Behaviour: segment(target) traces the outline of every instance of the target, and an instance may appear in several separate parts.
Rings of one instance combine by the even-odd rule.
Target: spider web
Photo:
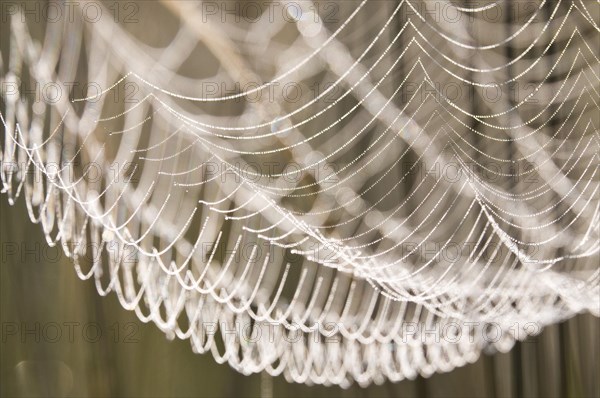
[[[18,12],[3,26],[2,59],[2,189],[11,203],[23,193],[32,222],[41,224],[49,245],[62,245],[81,279],[94,278],[99,294],[113,293],[144,322],[152,321],[170,338],[190,339],[194,352],[211,352],[217,362],[226,363],[245,374],[263,371],[302,383],[365,385],[448,371],[476,360],[483,349],[505,351],[540,328],[586,310],[599,316],[599,111],[599,3],[579,1],[493,2],[483,6],[445,2],[424,3],[404,0],[327,3],[284,2],[286,13],[266,11],[255,21],[238,8],[232,15],[211,3],[173,2],[142,4],[141,23],[128,24],[98,2],[103,17],[93,21],[83,18],[34,25]]]

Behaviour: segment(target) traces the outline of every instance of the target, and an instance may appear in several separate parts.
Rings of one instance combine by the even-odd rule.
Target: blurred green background
[[[363,389],[357,386],[344,390],[337,387],[308,386],[288,383],[281,377],[274,378],[264,375],[245,376],[238,374],[226,365],[218,365],[210,355],[194,355],[188,341],[169,341],[154,325],[141,323],[134,314],[121,308],[115,296],[99,297],[92,281],[79,281],[69,259],[57,248],[48,248],[40,228],[29,221],[23,198],[13,207],[9,207],[6,196],[2,195],[0,201],[2,263],[0,277],[0,290],[2,332],[0,350],[0,396],[6,397],[205,397],[360,397],[600,397],[600,320],[587,314],[580,315],[566,322],[546,328],[540,335],[518,344],[508,353],[482,356],[477,362],[446,374],[437,374],[428,379],[407,380],[396,384],[388,383]]]

